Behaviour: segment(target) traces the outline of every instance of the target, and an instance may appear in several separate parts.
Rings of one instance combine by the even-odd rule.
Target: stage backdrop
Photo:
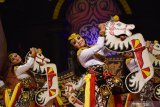
[[[67,17],[66,17],[71,26],[71,32],[73,32],[81,34],[85,39],[88,44],[91,45],[95,44],[97,40],[99,34],[98,33],[98,24],[110,20],[110,17],[116,14],[117,15],[119,15],[121,13],[119,8],[118,7],[116,2],[112,0],[75,0],[70,6],[67,13]]]

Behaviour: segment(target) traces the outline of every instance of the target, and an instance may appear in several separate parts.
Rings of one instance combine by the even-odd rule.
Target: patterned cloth
[[[95,104],[97,104],[96,107],[105,107],[108,102],[110,95],[114,93],[111,93],[115,91],[113,90],[123,90],[124,86],[123,88],[123,82],[120,77],[114,76],[111,74],[107,68],[108,68],[106,64],[102,65],[97,65],[91,66],[87,68],[87,73],[94,74],[92,73],[96,74],[95,88],[96,100],[97,103]]]
[[[93,74],[93,73],[96,74],[95,88],[96,102],[96,107],[105,107],[107,100],[107,99],[110,94],[111,93],[107,92],[108,94],[106,95],[105,96],[103,92],[106,91],[110,91],[108,90],[103,90],[103,88],[102,88],[105,83],[106,85],[106,78],[107,78],[110,76],[106,73],[108,72],[106,68],[106,67],[105,63],[104,65],[96,65],[88,67],[87,70],[88,73]]]
[[[19,96],[17,101],[15,105],[15,107],[29,107],[32,101],[33,103],[34,101],[35,93],[35,89],[33,89],[32,85],[33,87],[33,83],[30,78],[25,78],[19,81],[22,82],[23,86],[23,88],[22,88],[20,96]]]

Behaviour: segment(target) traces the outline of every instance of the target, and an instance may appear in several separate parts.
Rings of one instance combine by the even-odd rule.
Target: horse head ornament
[[[108,21],[104,24],[106,24],[106,33],[111,35],[114,36],[118,36],[124,34],[128,36],[131,36],[132,34],[133,33],[129,30],[133,30],[135,27],[135,25],[133,24],[126,24],[122,22],[120,22],[118,16],[113,16],[115,17],[112,17],[110,21]]]
[[[103,28],[104,33],[105,31],[106,41],[105,45],[109,50],[119,52],[130,51],[131,49],[131,44],[129,43],[131,38],[130,38],[132,35],[131,29],[132,31],[135,27],[135,25],[133,24],[126,24],[120,21],[119,22],[119,18],[116,18],[119,16],[114,16],[112,19],[104,23],[103,22],[103,27],[100,28],[100,33]],[[124,37],[123,41],[122,38],[122,37]]]
[[[42,65],[46,64],[50,62],[50,59],[46,58],[42,53],[42,50],[41,49],[37,49],[36,59],[35,57],[36,62],[40,64],[41,65]]]
[[[45,82],[43,87],[40,87],[40,90],[38,90],[35,96],[35,100],[37,104],[41,106],[45,106],[49,101],[54,99],[57,95],[58,97],[58,90],[59,92],[58,83],[58,79],[57,68],[55,64],[53,63],[49,63],[50,61],[51,60],[47,58],[42,54],[42,50],[41,49],[37,49],[36,56],[35,54],[34,62],[32,70],[32,73],[40,76],[42,75],[45,76],[46,80],[46,82]]]
[[[76,92],[80,90],[81,86],[82,88],[85,82],[83,78],[85,77],[82,77],[78,82],[77,84],[72,82],[67,82],[65,85],[65,95],[68,99],[70,103],[74,105],[76,107],[84,107],[84,103],[80,100],[77,98]]]
[[[145,47],[146,43],[141,33],[132,34],[131,29],[132,31],[135,27],[135,25],[133,24],[126,24],[122,22],[119,21],[119,17],[118,16],[114,16],[112,19],[103,24],[103,26],[98,28],[100,28],[100,34],[103,30],[105,33],[105,47],[110,50],[112,51],[116,51],[117,53],[121,53],[131,51],[133,52],[135,57],[134,58],[137,63],[138,67],[138,70],[133,72],[131,72],[126,76],[125,83],[128,90],[133,93],[139,93],[147,81],[149,81],[152,77],[154,73],[153,67],[149,57],[149,54],[147,48]],[[125,37],[122,41],[121,37]]]
[[[160,55],[160,45],[158,41],[156,40],[155,39],[153,47],[152,54],[156,55]]]
[[[146,41],[146,48],[148,49],[151,61],[154,67],[160,67],[160,59],[156,56],[160,56],[160,45],[158,41],[156,40],[152,41]]]

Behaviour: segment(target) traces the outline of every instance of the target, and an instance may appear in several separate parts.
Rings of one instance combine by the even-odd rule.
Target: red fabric
[[[54,98],[54,101],[55,107],[58,107],[58,102],[56,98]]]
[[[130,95],[129,93],[128,98],[126,102],[125,107],[130,107],[132,99],[131,94]]]
[[[7,76],[4,78],[6,78],[5,82],[7,86],[7,88],[9,88],[13,90],[14,90],[15,87],[18,82],[19,82],[15,74],[13,74],[15,73],[11,71],[11,67],[10,70],[8,72]]]
[[[123,107],[122,102],[121,96],[119,95],[114,95],[115,107]]]
[[[146,47],[141,47],[141,48],[134,50],[137,58],[138,63],[141,69],[143,66],[144,62],[142,57],[142,53],[145,48]]]
[[[90,107],[95,107],[96,103],[95,92],[95,81],[96,79],[95,74],[91,74],[90,85]]]

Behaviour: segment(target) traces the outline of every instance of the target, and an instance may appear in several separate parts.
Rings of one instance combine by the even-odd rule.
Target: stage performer
[[[6,106],[11,107],[9,106],[22,107],[33,107],[35,106],[34,97],[34,91],[36,87],[36,84],[34,79],[31,75],[30,76],[31,72],[29,72],[33,65],[34,61],[34,59],[36,56],[37,49],[35,48],[30,48],[30,55],[25,63],[22,60],[21,56],[16,53],[10,53],[8,57],[12,67],[12,71],[15,75],[16,77],[19,81],[15,87],[13,93],[12,92],[12,96],[10,99],[8,96],[10,92],[10,90],[8,89],[6,89],[5,94],[5,102]]]
[[[80,35],[76,33],[72,33],[69,37],[68,39],[70,43],[74,48],[76,51],[77,49],[77,58],[79,62],[83,67],[87,69],[87,74],[84,79],[85,79],[86,83],[86,87],[89,87],[90,85],[90,89],[86,90],[85,91],[85,106],[95,107],[96,106],[103,106],[103,107],[107,105],[106,99],[110,96],[110,89],[112,86],[107,85],[112,82],[110,80],[109,78],[112,78],[112,74],[108,69],[107,62],[106,58],[108,51],[104,46],[105,39],[104,30],[100,30],[99,37],[98,38],[97,43],[92,46],[89,46],[86,42],[84,38]],[[99,29],[103,26],[103,23],[98,25]],[[97,82],[94,84],[95,80]],[[119,83],[119,79],[117,79],[118,81]],[[87,83],[88,81],[89,83],[89,84]],[[93,97],[96,96],[96,98]],[[95,91],[95,95],[94,93]],[[106,80],[107,79],[109,80]]]

